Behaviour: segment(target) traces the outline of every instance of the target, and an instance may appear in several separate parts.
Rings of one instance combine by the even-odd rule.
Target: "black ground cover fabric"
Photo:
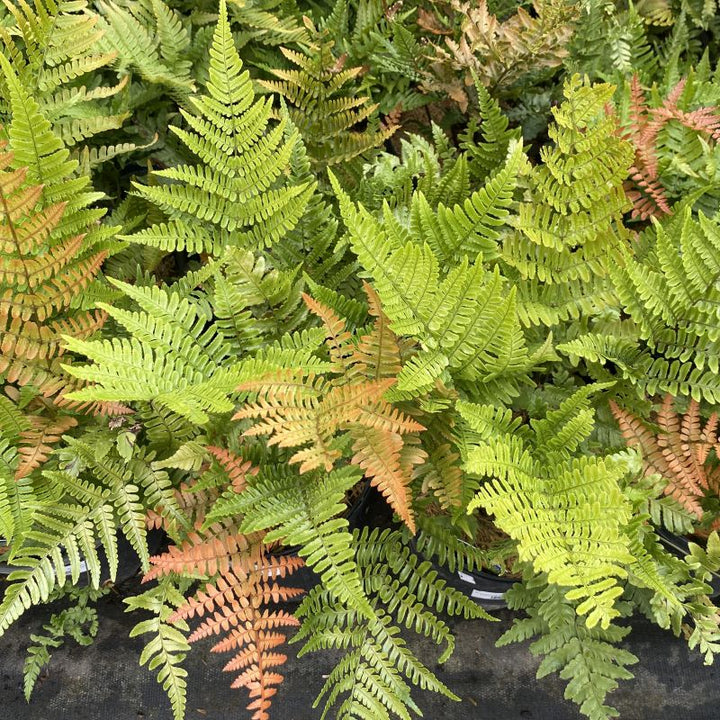
[[[29,611],[0,641],[0,719],[14,720],[172,720],[169,704],[153,676],[136,662],[143,645],[142,638],[130,639],[127,634],[140,617],[123,613],[122,595],[135,593],[135,581],[130,581],[121,592],[114,592],[100,602],[100,629],[95,644],[85,649],[71,641],[54,656],[48,672],[39,679],[31,704],[26,704],[22,691],[22,666],[29,632],[36,632],[46,614]],[[497,650],[493,643],[511,622],[512,614],[501,610],[498,623],[456,622],[457,650],[445,666],[436,668],[439,677],[464,699],[460,704],[429,694],[416,696],[427,720],[577,720],[580,716],[574,705],[562,699],[564,683],[556,677],[535,680],[536,662],[523,644]],[[623,683],[610,702],[619,709],[622,720],[720,720],[720,665],[706,668],[697,654],[689,652],[682,641],[637,618],[627,646],[640,657],[635,682]],[[225,658],[209,652],[210,642],[196,645],[185,664],[189,671],[187,720],[242,720],[247,717],[245,693],[229,689],[231,676],[220,672]],[[299,664],[290,648],[285,680],[272,707],[272,720],[313,720],[321,715],[311,704],[334,660],[328,653],[306,657]]]

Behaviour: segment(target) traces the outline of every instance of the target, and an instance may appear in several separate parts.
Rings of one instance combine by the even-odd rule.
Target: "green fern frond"
[[[69,451],[77,456],[107,492],[106,497],[114,506],[120,528],[137,554],[144,572],[149,566],[149,555],[147,545],[145,515],[145,508],[140,499],[139,488],[133,481],[132,466],[123,465],[122,461],[109,457],[98,457],[98,453],[89,445],[78,439],[66,438]]]
[[[606,696],[618,687],[618,680],[628,680],[634,676],[625,668],[639,661],[636,656],[618,645],[629,634],[630,628],[611,624],[606,628],[596,627],[590,628],[578,622],[576,607],[564,597],[561,588],[547,582],[546,577],[526,575],[524,585],[516,585],[505,594],[511,609],[524,610],[530,617],[515,620],[512,627],[498,640],[498,646],[502,647],[510,643],[524,641],[539,636],[530,646],[532,654],[544,656],[536,674],[539,679],[553,672],[559,672],[560,679],[569,680],[564,697],[578,704],[582,713],[592,720],[608,720],[619,715],[615,709],[605,704]]]
[[[500,168],[490,176],[484,187],[470,195],[462,204],[449,208],[440,203],[434,213],[423,195],[419,192],[413,196],[410,208],[411,230],[416,237],[425,237],[438,257],[447,263],[458,262],[462,255],[476,256],[481,252],[484,259],[489,261],[499,257],[498,240],[502,232],[495,228],[501,228],[506,224],[513,201],[513,193],[517,185],[518,178],[527,164],[521,143],[512,141],[503,166],[502,159],[493,168]]]
[[[87,604],[96,601],[108,592],[109,588],[95,589],[91,587],[72,588],[57,594],[74,602],[71,606],[51,615],[48,622],[42,627],[43,633],[30,635],[31,644],[28,648],[23,670],[25,698],[29,701],[35,685],[40,674],[50,661],[52,651],[62,646],[68,636],[73,638],[80,646],[86,646],[92,643],[98,631],[99,623],[97,609]]]
[[[225,3],[221,0],[219,17],[210,50],[209,78],[206,87],[208,95],[192,95],[188,99],[193,111],[181,110],[189,129],[171,127],[183,144],[200,160],[200,164],[179,166],[155,172],[155,176],[172,182],[156,185],[136,185],[136,192],[166,213],[177,223],[169,228],[172,232],[181,231],[175,247],[167,226],[124,238],[132,242],[152,242],[165,249],[181,247],[203,247],[204,253],[216,250],[219,241],[213,237],[219,232],[222,244],[254,249],[271,245],[297,224],[314,189],[314,184],[291,185],[283,181],[297,137],[285,137],[285,119],[270,129],[271,101],[255,100],[248,71],[244,70],[230,31]],[[199,230],[189,226],[199,224],[207,233],[204,240],[200,240]]]
[[[716,276],[720,271],[720,230],[718,224],[701,213],[695,221],[688,207],[681,217],[664,226],[656,222],[651,234],[652,252],[642,259],[633,257],[628,250],[618,254],[611,275],[621,306],[631,319],[630,327],[623,337],[595,333],[582,335],[557,347],[573,359],[583,358],[587,363],[612,364],[642,394],[668,393],[716,403],[720,395],[718,376],[718,324]]]
[[[32,480],[28,475],[17,479],[17,474],[20,458],[15,445],[5,437],[0,437],[0,536],[13,548],[22,542],[24,536],[31,526],[36,498]]]
[[[157,671],[157,679],[169,697],[175,720],[184,720],[187,700],[187,672],[181,665],[190,649],[186,636],[190,629],[184,620],[176,620],[171,623],[167,622],[168,618],[175,613],[176,609],[185,603],[185,597],[172,580],[168,578],[162,578],[156,586],[138,595],[126,598],[124,602],[128,605],[126,611],[143,610],[151,612],[155,617],[137,623],[130,632],[130,637],[152,634],[140,656],[140,665],[147,665],[150,671]]]
[[[129,311],[115,304],[97,303],[100,307],[130,333],[130,337],[115,337],[108,340],[84,340],[64,335],[66,347],[93,360],[93,365],[69,365],[65,368],[72,375],[92,384],[67,396],[74,401],[109,401],[150,403],[163,412],[169,411],[201,426],[208,423],[211,415],[231,412],[234,406],[231,398],[237,386],[253,373],[277,369],[292,358],[299,364],[321,369],[323,362],[311,359],[317,345],[317,333],[283,334],[299,319],[300,287],[294,272],[279,272],[249,252],[230,249],[212,269],[206,281],[208,292],[191,295],[182,288],[131,285],[117,280],[110,281],[139,306],[140,311]]]
[[[311,159],[316,166],[323,167],[344,163],[380,145],[396,131],[396,126],[381,127],[371,121],[377,109],[368,96],[360,95],[347,85],[355,80],[362,71],[362,67],[344,68],[345,56],[335,57],[333,53],[334,41],[325,39],[321,33],[311,48],[302,52],[281,48],[283,56],[298,69],[270,69],[276,79],[258,81],[261,86],[283,98],[288,105],[288,112],[293,123],[299,130]],[[369,121],[369,127],[359,131],[358,126]]]
[[[17,568],[7,577],[10,583],[6,589],[0,607],[0,635],[31,606],[46,601],[55,589],[66,584],[66,562],[72,583],[77,584],[81,573],[86,569],[92,587],[98,588],[101,580],[101,560],[95,543],[99,541],[107,557],[110,570],[110,578],[114,579],[118,561],[113,508],[105,494],[100,493],[94,503],[86,503],[81,506],[59,503],[38,508],[34,516],[34,528],[26,532],[24,545],[16,549],[16,555],[9,563]]]
[[[509,121],[500,108],[498,103],[475,77],[479,123],[473,115],[467,127],[459,136],[459,147],[468,154],[470,172],[475,180],[482,181],[495,172],[507,156],[512,142],[521,140],[522,134],[520,128],[508,129]],[[478,142],[474,137],[479,133],[481,138]]]
[[[410,694],[411,684],[457,699],[413,654],[400,634],[400,626],[447,646],[439,659],[443,663],[452,653],[454,641],[447,625],[436,613],[442,612],[472,618],[491,619],[477,604],[439,579],[430,562],[423,562],[403,543],[401,533],[366,529],[354,535],[358,567],[365,589],[375,608],[373,615],[365,617],[342,603],[325,588],[318,586],[309,592],[297,613],[303,624],[292,642],[304,642],[298,656],[322,649],[343,650],[342,658],[331,672],[315,704],[324,703],[323,718],[340,701],[334,716],[348,720],[355,718],[410,718],[409,711],[420,712]]]
[[[587,312],[592,306],[583,297],[602,293],[615,249],[627,236],[621,217],[629,205],[622,186],[634,157],[631,146],[619,137],[614,119],[604,113],[604,109],[615,89],[608,84],[591,86],[576,76],[566,82],[564,88],[565,101],[553,111],[555,122],[548,132],[556,147],[545,146],[541,151],[542,164],[535,167],[531,176],[534,200],[521,204],[517,224],[519,232],[506,238],[503,251],[503,261],[517,272],[519,307],[529,303],[531,308],[521,311],[524,321],[556,322],[578,316],[580,307]],[[559,286],[556,296],[547,297],[546,286]],[[551,307],[545,312],[538,305],[547,303]]]
[[[469,449],[465,467],[470,472],[489,479],[482,484],[468,511],[481,507],[494,516],[496,525],[516,541],[520,560],[530,562],[538,572],[546,572],[550,582],[567,588],[567,599],[582,599],[577,612],[587,616],[588,628],[600,624],[605,628],[618,613],[614,603],[623,592],[619,582],[625,579],[633,559],[625,526],[629,523],[632,509],[619,484],[626,471],[624,467],[601,457],[575,456],[579,441],[588,436],[594,424],[594,413],[589,408],[588,395],[593,391],[590,387],[577,392],[543,420],[532,423],[532,438],[515,433],[494,435],[487,440]],[[472,407],[461,406],[460,410],[473,422]]]
[[[42,113],[52,124],[54,132],[69,146],[77,144],[81,153],[98,152],[87,143],[106,130],[120,128],[130,115],[125,112],[118,112],[108,100],[123,91],[127,84],[127,77],[113,86],[103,85],[103,72],[108,70],[116,58],[116,53],[104,47],[100,16],[83,0],[33,0],[33,3],[9,2],[5,4],[15,23],[6,25],[7,34],[3,34],[4,52],[10,59],[24,86],[39,105]],[[133,150],[136,145],[129,143],[123,147],[122,152]]]
[[[134,69],[146,82],[165,85],[183,99],[194,90],[195,86],[190,74],[190,65],[184,58],[188,52],[189,40],[185,29],[180,22],[178,15],[162,2],[154,2],[131,4],[109,1],[97,3],[103,20],[102,27],[104,31],[103,45],[117,56],[121,67]]]

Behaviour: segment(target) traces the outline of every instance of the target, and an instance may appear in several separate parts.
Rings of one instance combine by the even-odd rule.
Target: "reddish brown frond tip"
[[[240,492],[246,488],[248,476],[258,475],[259,469],[253,466],[251,462],[245,460],[240,456],[227,450],[214,446],[207,446],[207,450],[216,458],[227,474],[230,480],[233,490]]]
[[[718,418],[712,415],[703,429],[699,415],[699,406],[694,401],[690,404],[687,414],[681,418],[673,409],[674,397],[667,395],[655,419],[661,431],[656,433],[646,426],[641,419],[611,402],[610,406],[628,446],[637,447],[641,450],[646,474],[659,474],[667,483],[664,489],[665,494],[673,497],[688,511],[700,519],[703,514],[701,503],[705,490],[710,487],[711,482],[704,464],[716,440],[715,430]]]
[[[20,461],[15,476],[16,481],[23,478],[42,465],[53,450],[52,446],[59,441],[64,432],[77,425],[77,420],[69,416],[62,417],[52,420],[31,415],[27,417],[33,427],[20,433],[20,446],[18,450]]]

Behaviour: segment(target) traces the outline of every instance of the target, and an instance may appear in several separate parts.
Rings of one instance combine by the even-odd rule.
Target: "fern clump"
[[[305,141],[309,157],[317,168],[344,163],[382,144],[397,130],[396,126],[379,127],[375,129],[358,127],[372,121],[378,106],[371,103],[367,95],[358,95],[358,88],[347,84],[354,83],[362,71],[362,67],[345,68],[346,56],[335,57],[333,50],[334,43],[320,34],[310,52],[304,53],[282,48],[283,56],[296,68],[290,69],[272,68],[271,73],[277,79],[260,81],[261,86],[286,100],[289,115]],[[309,28],[317,34],[311,24]]]
[[[532,563],[537,572],[547,572],[549,582],[569,588],[566,598],[579,601],[578,614],[587,615],[587,625],[606,627],[619,613],[614,604],[623,591],[619,582],[627,577],[627,566],[633,559],[626,531],[631,515],[631,506],[623,493],[621,483],[626,468],[606,459],[595,457],[574,457],[581,442],[589,436],[593,428],[593,416],[588,399],[593,387],[577,392],[542,420],[534,421],[530,429],[486,406],[462,405],[461,410],[471,429],[485,436],[485,442],[469,446],[466,467],[471,472],[492,479],[483,485],[467,510],[481,507],[495,516],[498,526],[516,540],[519,560]]]
[[[503,250],[503,261],[515,271],[518,284],[518,303],[523,323],[551,325],[573,318],[600,313],[612,299],[612,291],[607,278],[615,249],[627,243],[628,234],[621,217],[630,205],[622,188],[632,161],[632,148],[618,136],[616,122],[604,109],[615,89],[607,84],[591,86],[576,76],[566,82],[564,88],[565,102],[553,111],[554,123],[548,132],[555,145],[542,148],[542,164],[535,168],[531,179],[532,201],[521,204],[517,224],[518,232],[507,238]]]
[[[226,246],[254,249],[269,246],[297,223],[313,190],[312,184],[290,185],[282,180],[298,136],[285,137],[286,118],[269,129],[272,99],[255,100],[249,73],[244,70],[230,31],[225,5],[221,4],[220,18],[213,35],[206,95],[190,96],[191,109],[181,111],[190,129],[172,127],[181,142],[201,161],[197,164],[180,166],[155,172],[155,177],[172,182],[156,185],[136,185],[137,193],[167,214],[169,222],[158,224],[125,238],[167,251],[178,250],[219,255]]]
[[[612,364],[641,394],[661,392],[716,403],[719,397],[717,351],[715,296],[717,292],[713,269],[718,261],[719,237],[717,223],[701,214],[695,220],[688,208],[664,227],[657,222],[650,232],[651,251],[643,257],[634,257],[627,248],[618,252],[612,274],[613,283],[624,310],[631,318],[627,331],[617,336],[601,333],[585,334],[559,347],[573,358],[583,358],[591,364]]]
[[[156,411],[164,409],[198,425],[205,425],[212,417],[231,412],[234,406],[231,399],[242,381],[258,373],[282,368],[286,362],[302,363],[308,368],[322,370],[324,363],[312,357],[318,335],[310,332],[294,334],[282,342],[284,328],[292,325],[296,307],[293,298],[300,300],[293,273],[279,273],[249,252],[231,251],[217,264],[207,266],[198,276],[206,281],[208,293],[188,297],[183,285],[162,288],[135,286],[116,280],[111,282],[137,304],[139,311],[132,311],[106,304],[101,307],[128,331],[131,337],[85,341],[67,335],[66,344],[91,359],[95,364],[68,368],[70,373],[94,384],[72,394],[75,400],[116,400],[122,402],[151,403]],[[208,308],[212,309],[214,317],[209,323]]]
[[[529,74],[536,75],[561,65],[567,54],[567,44],[572,35],[576,7],[562,0],[540,0],[532,4],[532,13],[521,7],[509,17],[501,21],[489,8],[485,0],[474,3],[453,0],[447,4],[458,21],[459,32],[443,31],[443,17],[432,29],[440,28],[438,35],[449,35],[442,44],[434,44],[431,68],[435,76],[429,84],[433,89],[438,87],[446,92],[464,108],[467,104],[467,96],[463,87],[471,84],[471,75],[475,76],[494,93],[516,91]]]
[[[290,575],[304,564],[299,558],[272,554],[272,543],[264,544],[265,534],[257,531],[244,532],[237,516],[216,523],[210,517],[222,492],[236,496],[245,491],[251,478],[258,474],[258,469],[237,455],[213,446],[205,447],[195,445],[196,457],[213,459],[213,464],[192,483],[175,491],[175,499],[183,524],[179,525],[170,517],[161,518],[161,522],[175,538],[177,544],[164,554],[151,558],[152,567],[145,577],[146,581],[158,579],[158,585],[129,600],[130,607],[144,607],[153,611],[157,617],[137,625],[132,634],[158,633],[147,646],[143,659],[150,660],[150,668],[161,667],[158,677],[171,701],[175,717],[183,718],[186,701],[186,671],[180,666],[191,643],[212,635],[223,635],[213,648],[215,652],[234,651],[234,655],[224,668],[228,672],[240,672],[231,687],[247,689],[250,697],[249,709],[257,720],[267,719],[272,697],[283,678],[278,671],[287,658],[274,650],[286,640],[279,628],[294,628],[299,623],[290,613],[272,605],[295,598],[302,590],[286,586],[277,579]],[[162,466],[184,467],[180,452]],[[200,587],[188,593],[190,582],[183,575],[204,580]],[[186,620],[205,616],[192,633]],[[197,529],[204,519],[208,527]]]
[[[126,135],[124,127],[131,114],[122,100],[128,92],[129,77],[113,77],[111,69],[118,53],[106,47],[101,18],[86,1],[35,0],[31,3],[9,1],[5,7],[6,19],[0,32],[3,53],[12,62],[13,68],[23,86],[38,105],[41,113],[51,123],[53,131],[72,152],[86,172],[104,162],[134,150],[135,146]],[[107,143],[102,141],[108,132],[124,129],[120,142]],[[9,91],[9,85],[4,82],[3,87]],[[7,102],[7,91],[2,102]]]
[[[362,206],[356,207],[335,181],[342,215],[350,233],[352,247],[365,271],[372,277],[393,331],[416,339],[422,348],[398,376],[397,391],[399,397],[416,395],[431,388],[436,381],[453,379],[472,386],[475,394],[491,393],[510,398],[533,360],[526,347],[516,312],[515,291],[508,288],[499,272],[488,271],[482,263],[483,251],[492,256],[497,250],[495,226],[506,216],[522,161],[522,150],[516,143],[508,155],[507,167],[464,203],[451,208],[440,206],[434,213],[420,192],[412,198],[409,232],[385,205],[381,219],[376,219]]]
[[[637,659],[623,647],[637,613],[686,640],[709,664],[720,648],[719,611],[712,601],[720,565],[718,455],[720,234],[717,211],[720,122],[719,28],[709,3],[642,2],[626,7],[601,0],[513,2],[339,0],[305,3],[288,0],[97,0],[5,0],[0,9],[0,569],[8,577],[0,603],[0,636],[32,606],[64,600],[32,639],[24,674],[26,695],[65,636],[90,643],[101,615],[92,605],[131,567],[140,568],[145,585],[125,600],[129,612],[144,611],[130,633],[146,643],[139,658],[166,691],[175,720],[191,707],[188,653],[209,637],[254,720],[270,720],[289,664],[284,643],[300,642],[300,654],[328,650],[335,663],[316,703],[322,717],[408,720],[421,712],[414,687],[457,700],[426,658],[431,644],[445,663],[456,643],[448,616],[487,621],[485,592],[457,590],[482,573],[503,574],[492,602],[525,612],[499,642],[532,640],[542,676],[557,671],[580,712],[594,720],[618,716],[610,695]],[[695,534],[696,545],[667,534]],[[160,530],[168,545],[152,548]]]

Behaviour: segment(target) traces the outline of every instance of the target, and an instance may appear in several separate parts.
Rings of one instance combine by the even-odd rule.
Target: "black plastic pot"
[[[119,584],[129,579],[138,573],[140,569],[140,562],[137,555],[123,534],[118,533],[117,537],[118,551],[118,566],[114,583]],[[150,530],[147,534],[147,539],[150,556],[158,553],[166,538],[165,533],[159,530]],[[0,555],[0,576],[6,576],[16,570],[21,569],[20,566],[10,565],[2,560],[3,555]],[[98,553],[103,566],[102,570],[103,580],[109,579],[109,572],[104,552],[100,546]],[[70,577],[71,573],[69,565],[66,565],[66,577]],[[81,567],[85,575],[85,564],[83,560]],[[0,547],[5,546],[5,542],[0,539]]]
[[[505,599],[505,594],[518,580],[508,576],[504,576],[485,570],[457,570],[453,571],[433,560],[429,560],[440,577],[445,580],[449,586],[459,590],[476,603],[487,610],[494,610],[507,608],[507,603]],[[414,540],[412,542],[413,548],[417,551]],[[423,558],[422,554],[418,553]]]
[[[434,563],[439,573],[449,584],[465,593],[469,597],[486,609],[499,609],[508,607],[504,597],[505,593],[517,580],[482,570],[478,571],[460,571],[452,572],[446,568]],[[655,529],[662,544],[669,552],[682,559],[690,553],[689,544],[691,542],[688,538],[676,535],[664,529]],[[709,584],[712,589],[708,597],[715,598],[720,597],[720,573],[712,572]]]
[[[501,576],[485,570],[476,570],[474,571],[457,571],[453,573],[449,573],[452,577],[452,585],[466,594],[475,602],[482,607],[489,610],[507,608],[507,603],[505,599],[505,594],[518,580],[505,576]]]

